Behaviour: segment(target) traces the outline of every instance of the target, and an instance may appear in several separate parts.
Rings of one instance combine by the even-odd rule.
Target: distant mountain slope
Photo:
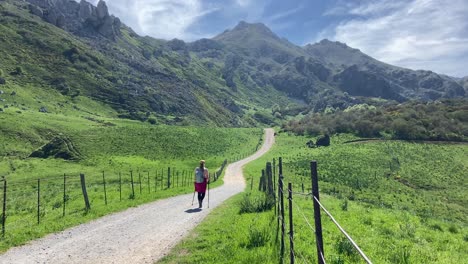
[[[176,39],[168,41],[139,36],[117,18],[109,14],[105,1],[100,1],[96,7],[83,0],[79,2],[67,0],[30,0],[22,1],[6,0],[0,2],[0,68],[4,74],[0,78],[0,86],[9,84],[26,85],[36,88],[51,87],[59,91],[66,97],[85,96],[114,108],[121,117],[144,120],[155,118],[163,123],[210,124],[226,126],[248,126],[272,121],[272,112],[292,115],[309,110],[321,111],[327,107],[344,108],[360,102],[367,97],[378,97],[391,100],[402,101],[413,99],[429,100],[465,96],[465,91],[460,84],[448,77],[428,71],[414,71],[385,64],[341,43],[324,40],[316,44],[299,47],[276,35],[263,24],[243,22],[211,39],[202,39],[189,43]],[[261,109],[267,110],[269,116],[265,116]]]
[[[86,96],[103,103],[111,105],[120,112],[122,117],[145,120],[152,115],[163,122],[211,124],[234,126],[248,126],[256,123],[250,116],[244,116],[242,105],[268,106],[273,104],[272,97],[278,97],[287,102],[287,97],[275,92],[272,88],[248,94],[233,94],[223,79],[219,77],[219,66],[210,65],[192,56],[187,48],[177,49],[174,41],[163,41],[137,35],[130,29],[109,14],[103,1],[99,2],[98,7],[94,7],[85,1],[77,2],[65,0],[46,1],[28,0],[28,2],[18,1],[5,1],[0,4],[0,34],[2,38],[0,56],[2,70],[6,73],[13,72],[15,68],[22,68],[23,74],[6,74],[6,83],[29,84],[36,86],[46,85],[62,91],[65,96]],[[82,11],[85,6],[88,13]]]
[[[443,97],[451,97],[464,96],[465,94],[461,86],[447,76],[437,74],[430,71],[416,71],[393,66],[374,59],[356,49],[350,48],[345,44],[337,42],[332,42],[328,40],[322,40],[321,42],[311,45],[310,44],[304,47],[309,54],[332,68],[338,73],[334,78],[338,85],[344,90],[356,95],[369,95],[374,96],[379,95],[385,98],[398,100],[415,99],[435,99]],[[377,91],[370,91],[368,87],[375,87]]]
[[[461,78],[459,82],[461,86],[462,85],[464,88],[467,95],[468,93],[468,76],[464,76],[466,77]]]

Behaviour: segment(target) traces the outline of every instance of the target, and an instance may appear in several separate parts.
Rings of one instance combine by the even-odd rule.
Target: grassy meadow
[[[332,136],[331,147],[309,148],[304,144],[312,138],[281,133],[276,138],[276,144],[270,152],[245,167],[245,175],[248,183],[254,178],[253,190],[248,186],[245,192],[231,199],[224,205],[217,209],[160,263],[279,263],[279,239],[277,220],[273,209],[262,212],[262,193],[258,192],[258,182],[265,163],[281,156],[283,160],[284,183],[293,182],[293,211],[295,254],[297,263],[313,263],[317,261],[315,242],[312,198],[297,193],[311,193],[310,160],[317,160],[322,203],[374,263],[463,263],[468,257],[467,196],[468,144],[456,144],[415,143],[400,141],[370,141],[355,143],[344,143],[358,138],[347,135]],[[358,254],[326,215],[322,212],[324,248],[327,263],[364,263]],[[241,213],[249,203],[258,205],[256,213]],[[289,242],[286,237],[285,261],[289,262]],[[285,206],[288,211],[288,201],[285,194]],[[289,232],[289,224],[286,218],[286,232]]]
[[[230,161],[239,159],[253,153],[262,138],[263,132],[260,128],[250,129],[235,129],[207,127],[154,125],[147,122],[134,121],[117,118],[114,110],[82,97],[77,97],[72,101],[63,101],[59,94],[55,99],[53,90],[46,95],[44,90],[22,94],[21,87],[15,87],[11,90],[3,89],[7,106],[0,114],[0,176],[7,181],[6,218],[5,237],[0,240],[0,252],[29,240],[79,224],[112,212],[118,211],[147,202],[193,191],[193,168],[197,166],[200,159],[205,159],[210,172],[214,173],[226,159]],[[69,155],[67,159],[54,157],[53,153],[46,157],[29,157],[33,152],[40,150],[45,154],[50,143],[54,150]],[[79,173],[85,174],[86,184],[92,210],[85,211]],[[168,169],[171,176],[169,189],[167,182]],[[222,184],[222,179],[213,183],[213,187]],[[42,107],[47,108],[47,113],[37,111]],[[3,198],[3,180],[0,192]],[[16,94],[11,95],[13,89]],[[44,102],[41,97],[47,98]]]

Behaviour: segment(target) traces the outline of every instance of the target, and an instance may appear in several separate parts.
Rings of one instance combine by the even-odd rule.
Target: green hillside
[[[251,117],[255,108],[267,108],[274,103],[288,105],[291,101],[272,88],[253,90],[245,84],[234,94],[221,77],[221,66],[210,64],[209,69],[205,60],[189,52],[172,50],[162,41],[136,35],[130,28],[124,26],[120,29],[121,35],[115,40],[110,40],[100,36],[77,36],[44,21],[28,11],[28,5],[23,2],[13,1],[0,2],[0,36],[2,40],[0,44],[1,74],[6,83],[0,86],[2,90],[14,90],[20,87],[28,94],[34,94],[38,90],[55,90],[61,94],[63,101],[69,101],[78,96],[83,96],[113,109],[115,116],[146,121],[151,117],[161,123],[196,124],[212,124],[226,126],[252,126],[258,122]]]
[[[258,191],[261,172],[267,163],[282,156],[284,184],[292,183],[293,193],[294,250],[296,263],[317,263],[317,257],[315,240],[313,203],[311,197],[310,160],[317,160],[321,202],[359,246],[373,263],[462,263],[468,256],[466,245],[468,240],[466,182],[468,145],[463,145],[397,142],[393,141],[344,143],[357,137],[343,134],[332,136],[330,147],[308,148],[306,142],[317,138],[279,133],[276,137],[276,144],[269,153],[245,167],[247,183],[253,182],[253,190],[248,186],[245,193],[228,200],[226,204],[216,210],[166,257],[159,263],[192,263],[194,258],[203,263],[278,263],[280,259],[280,229],[275,215],[276,209],[262,210],[264,195]],[[361,263],[365,262],[322,210],[322,226],[325,257],[327,263]],[[285,189],[284,199],[285,215],[285,249],[284,262],[289,263],[289,200]],[[246,207],[258,209],[252,212],[245,212]]]

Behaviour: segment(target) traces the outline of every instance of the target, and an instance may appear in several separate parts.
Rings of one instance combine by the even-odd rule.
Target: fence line
[[[320,202],[314,195],[314,200],[318,203],[323,211],[329,216],[331,220],[346,237],[352,244],[355,248],[368,264],[372,264],[372,263],[369,259],[349,235],[339,224],[335,219],[328,211]]]
[[[0,214],[1,236],[5,237],[6,233],[14,235],[19,233],[21,229],[31,225],[34,220],[36,225],[44,224],[53,219],[86,212],[91,209],[91,205],[103,208],[110,203],[135,199],[139,197],[150,197],[154,187],[154,192],[171,188],[189,188],[192,184],[190,170],[179,170],[168,166],[167,171],[156,169],[121,172],[114,171],[108,174],[104,171],[93,173],[93,177],[81,177],[80,175],[64,174],[57,176],[43,177],[13,181],[5,179],[5,177],[0,178],[0,195],[1,203]],[[216,181],[221,175],[227,164],[227,158],[214,173],[212,180]],[[169,188],[164,185],[169,182]],[[121,196],[129,195],[126,199]],[[154,176],[149,172],[154,171]],[[81,199],[85,198],[85,204]]]
[[[320,210],[323,210],[331,220],[351,243],[365,261],[367,264],[373,264],[370,260],[359,247],[355,241],[351,237],[339,224],[328,210],[320,203],[319,194],[318,182],[317,165],[317,161],[312,161],[310,165],[312,185],[312,193],[304,193],[304,186],[302,182],[302,188],[303,192],[294,192],[292,189],[292,184],[288,183],[289,216],[290,232],[290,263],[294,263],[295,259],[297,256],[297,252],[294,252],[294,245],[293,226],[294,224],[292,215],[293,213],[292,207],[295,206],[297,211],[301,214],[310,229],[314,232],[316,237],[315,241],[317,248],[317,259],[320,264],[326,264],[325,255],[323,249],[322,227],[321,223]],[[285,226],[284,207],[281,202],[284,195],[283,182],[284,177],[283,172],[282,159],[280,156],[278,165],[279,169],[278,180],[278,205],[275,204],[275,212],[278,220],[277,233],[281,227],[281,232],[280,259],[280,263],[284,263],[284,224]],[[294,194],[313,198],[314,210],[315,229],[310,223],[300,207],[294,200],[292,196]],[[306,259],[301,256],[301,261],[306,261]],[[278,210],[276,210],[276,206],[278,206]]]

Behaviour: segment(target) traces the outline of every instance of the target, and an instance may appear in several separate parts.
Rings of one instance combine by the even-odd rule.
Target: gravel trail
[[[191,204],[193,194],[188,194],[157,201],[99,218],[95,220],[31,242],[23,246],[12,248],[0,256],[0,263],[19,263],[23,264],[36,263],[153,263],[164,256],[183,238],[208,215],[210,211],[232,196],[243,191],[246,185],[242,172],[242,167],[266,153],[274,143],[274,129],[265,129],[266,136],[263,146],[252,156],[231,164],[226,169],[223,185],[210,190],[210,208],[207,208],[207,196],[202,210],[196,209]]]

